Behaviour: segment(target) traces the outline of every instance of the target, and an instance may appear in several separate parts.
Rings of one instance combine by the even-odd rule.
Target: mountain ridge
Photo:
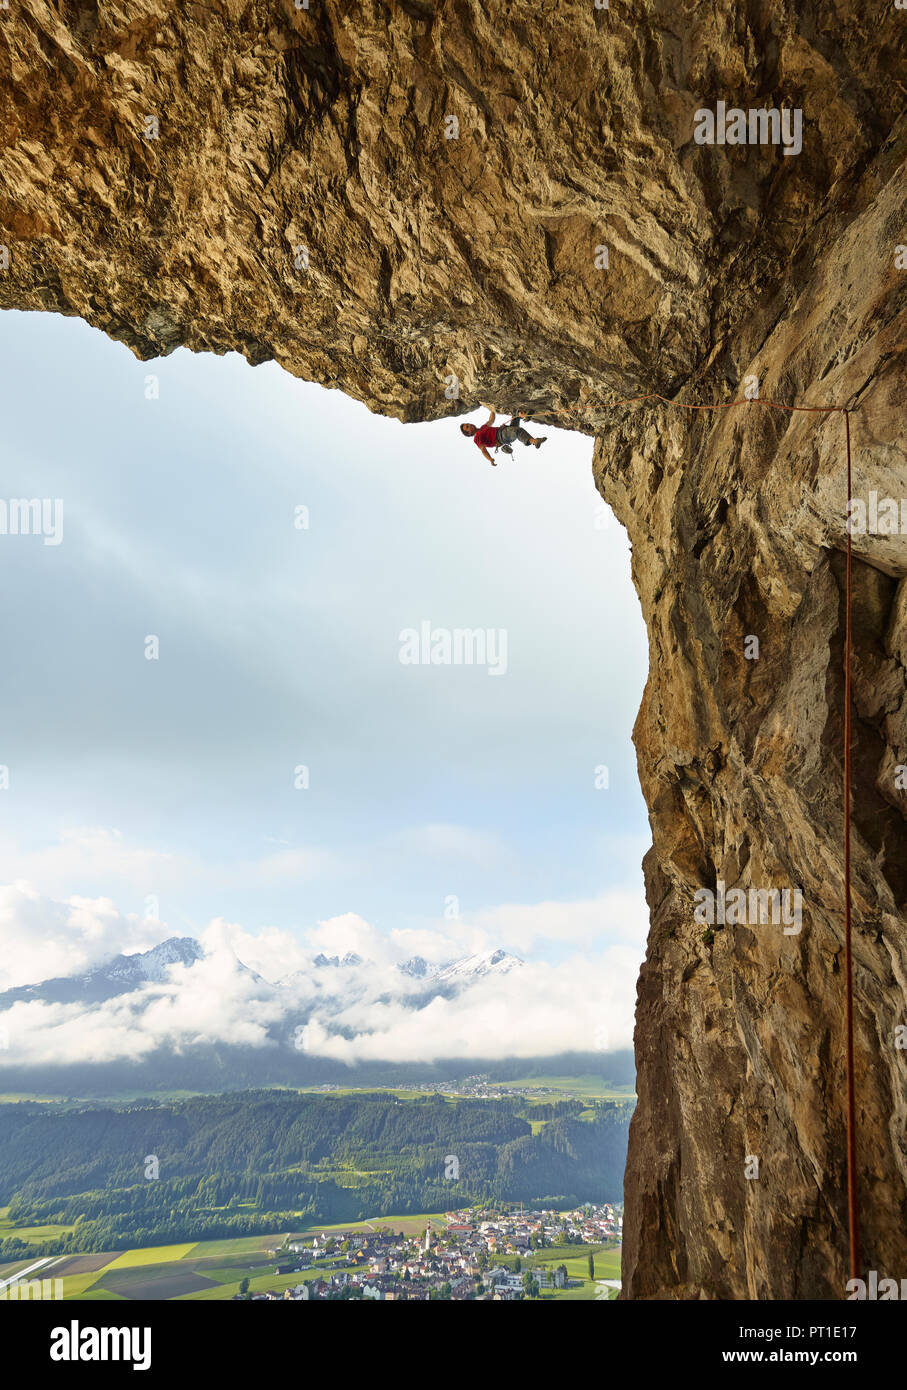
[[[204,951],[195,938],[173,936],[146,951],[119,955],[86,971],[50,978],[22,986],[14,987],[0,994],[0,1010],[21,1002],[69,1003],[74,1002],[101,1002],[149,983],[164,983],[169,969],[174,964],[191,965],[204,958]]]
[[[172,936],[146,951],[118,955],[88,970],[15,987],[0,993],[0,1011],[19,1003],[98,1003],[137,990],[148,984],[165,984],[172,965],[192,966],[205,959],[206,953],[196,938]],[[419,956],[395,967],[402,975],[442,987],[460,987],[493,973],[506,974],[524,964],[519,958],[499,948],[464,956],[442,966],[432,966]],[[267,981],[236,958],[236,966],[256,981],[276,990],[336,970],[353,969],[370,964],[352,951],[340,957],[320,953],[311,960],[313,974],[298,969],[275,982]]]

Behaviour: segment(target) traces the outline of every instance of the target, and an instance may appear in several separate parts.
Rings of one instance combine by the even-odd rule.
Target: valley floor
[[[305,1250],[288,1257],[285,1248],[287,1233],[243,1238],[14,1262],[0,1267],[0,1284],[8,1283],[0,1298],[26,1297],[25,1279],[44,1281],[45,1294],[69,1301],[227,1301],[241,1294],[282,1300],[293,1289],[298,1300],[302,1284],[313,1285],[310,1297],[340,1297],[342,1286],[366,1283],[389,1287],[388,1281],[369,1273],[376,1265],[365,1250],[355,1251],[357,1237],[373,1241],[402,1233],[407,1249],[420,1251],[428,1222],[439,1243],[449,1240],[445,1215],[428,1214],[317,1228],[320,1241],[333,1236],[334,1247],[322,1255],[311,1249],[316,1231],[297,1236]],[[606,1300],[615,1297],[620,1276],[620,1247],[612,1244],[549,1245],[523,1256],[503,1254],[492,1261],[496,1270],[531,1272],[567,1267],[569,1287],[539,1289],[539,1300]],[[450,1297],[440,1274],[432,1284],[435,1297]],[[457,1297],[473,1296],[478,1282],[471,1275],[469,1291],[461,1290]],[[490,1294],[490,1264],[482,1288]],[[406,1297],[407,1285],[400,1280],[398,1297]],[[589,1277],[589,1255],[594,1260],[594,1278]],[[309,1267],[288,1269],[290,1263]]]

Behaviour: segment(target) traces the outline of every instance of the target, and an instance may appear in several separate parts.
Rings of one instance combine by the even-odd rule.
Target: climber
[[[490,410],[488,421],[478,429],[472,423],[462,423],[460,428],[465,437],[473,438],[484,457],[495,467],[496,463],[488,452],[488,447],[503,447],[506,452],[512,452],[511,445],[516,439],[526,446],[531,445],[538,448],[546,441],[546,437],[535,438],[519,425],[519,421],[529,419],[525,411],[519,412],[506,425],[494,427],[495,412]]]

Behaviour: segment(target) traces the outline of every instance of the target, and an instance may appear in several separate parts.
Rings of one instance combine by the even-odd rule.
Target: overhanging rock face
[[[608,409],[607,400],[648,390],[713,404],[756,389],[763,400],[853,405],[855,497],[907,495],[903,418],[907,289],[905,69],[907,11],[854,5],[622,4],[337,3],[96,4],[11,2],[0,14],[0,240],[8,249],[0,305],[79,315],[147,358],[184,346],[277,362],[406,421],[456,414],[484,399],[596,435],[595,480],[632,535],[634,574],[650,636],[651,671],[635,734],[654,842],[645,865],[653,928],[640,986],[636,1041],[640,1097],[628,1168],[623,1292],[636,1297],[842,1297],[845,1276],[842,945],[842,550],[847,502],[841,415],[787,415],[756,404],[717,414],[688,413],[656,403]],[[896,1046],[907,1019],[907,777],[907,534],[855,534],[855,941],[860,1173],[866,1268],[907,1276],[907,1052]],[[694,922],[695,893],[719,886],[801,892],[803,928]],[[736,143],[697,143],[705,109]],[[801,112],[801,145],[770,142]],[[734,125],[736,110],[775,112],[754,124]]]

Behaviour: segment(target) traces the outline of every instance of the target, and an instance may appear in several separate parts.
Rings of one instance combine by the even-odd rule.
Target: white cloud
[[[120,884],[125,882],[143,886],[170,877],[174,866],[186,857],[130,845],[117,830],[103,827],[76,827],[62,830],[56,841],[38,849],[24,850],[11,838],[0,842],[0,853],[8,876],[41,884],[45,892],[59,892],[62,885],[90,878]]]
[[[305,1023],[305,1052],[351,1064],[368,1060],[428,1062],[449,1057],[537,1056],[564,1051],[607,1051],[631,1046],[636,976],[642,952],[638,907],[622,895],[610,895],[596,903],[509,905],[481,913],[471,922],[446,924],[439,930],[381,932],[355,913],[342,914],[298,935],[274,927],[256,931],[215,918],[200,936],[206,958],[190,966],[172,965],[165,980],[97,1004],[18,1003],[1,1015],[9,1063],[47,1064],[139,1059],[164,1046],[178,1052],[199,1043],[291,1047],[295,1028]],[[0,953],[4,987],[82,971],[116,953],[144,950],[171,934],[163,924],[121,915],[109,899],[55,901],[20,883],[0,890]],[[509,972],[477,979],[453,997],[443,997],[429,981],[408,979],[395,965],[417,953],[440,963],[477,950],[545,940],[581,945],[557,963],[533,960]],[[353,952],[363,959],[358,967],[313,966],[318,952],[334,957]],[[604,942],[606,923],[614,929]]]
[[[565,1051],[608,1051],[632,1047],[633,1005],[639,962],[637,953],[628,947],[615,947],[598,957],[576,956],[557,964],[529,964],[506,975],[486,977],[452,999],[436,997],[419,1010],[406,1010],[395,1000],[360,1000],[330,1018],[317,1014],[306,1029],[306,1051],[351,1064],[368,1060],[429,1062],[445,1058],[533,1057]],[[352,1039],[340,1034],[339,1028],[355,1031]]]
[[[434,964],[445,964],[458,957],[483,949],[487,943],[485,933],[463,922],[444,922],[421,929],[394,929],[386,934],[353,912],[326,919],[304,933],[304,941],[312,954],[322,953],[328,956],[354,954],[367,961],[390,967],[419,956]]]
[[[40,894],[28,882],[18,881],[8,885],[0,885],[0,988],[5,989],[62,975],[82,972],[120,952],[128,953],[148,949],[168,934],[159,922],[120,913],[112,901],[102,898],[92,900],[74,896],[62,902]]]
[[[138,990],[88,1007],[75,1004],[17,1003],[2,1016],[9,1050],[4,1054],[10,1062],[43,1065],[139,1060],[164,1045],[178,1052],[198,1043],[227,1043],[261,1048],[267,1041],[267,1028],[281,1018],[285,1003],[251,977],[237,970],[235,960],[221,953],[189,967],[173,965],[168,984],[149,984]]]
[[[648,933],[648,909],[641,893],[612,889],[596,899],[573,902],[548,901],[536,904],[505,904],[473,914],[471,920],[474,926],[486,939],[516,952],[530,952],[545,942],[584,944],[591,947],[608,943],[626,943],[643,951]]]
[[[318,848],[297,846],[270,853],[256,859],[247,858],[226,863],[205,860],[182,852],[166,852],[131,844],[118,830],[105,827],[81,827],[62,830],[54,842],[37,849],[24,849],[14,839],[0,840],[0,857],[8,877],[40,884],[43,891],[63,895],[71,883],[102,882],[121,894],[131,890],[139,902],[149,893],[164,895],[190,880],[197,887],[253,887],[284,881],[308,881],[320,875],[340,871],[343,861],[332,852]]]
[[[293,932],[274,927],[266,927],[257,932],[249,932],[242,926],[216,918],[200,934],[200,941],[206,952],[232,955],[267,980],[276,981],[291,972],[305,968],[311,955]]]

